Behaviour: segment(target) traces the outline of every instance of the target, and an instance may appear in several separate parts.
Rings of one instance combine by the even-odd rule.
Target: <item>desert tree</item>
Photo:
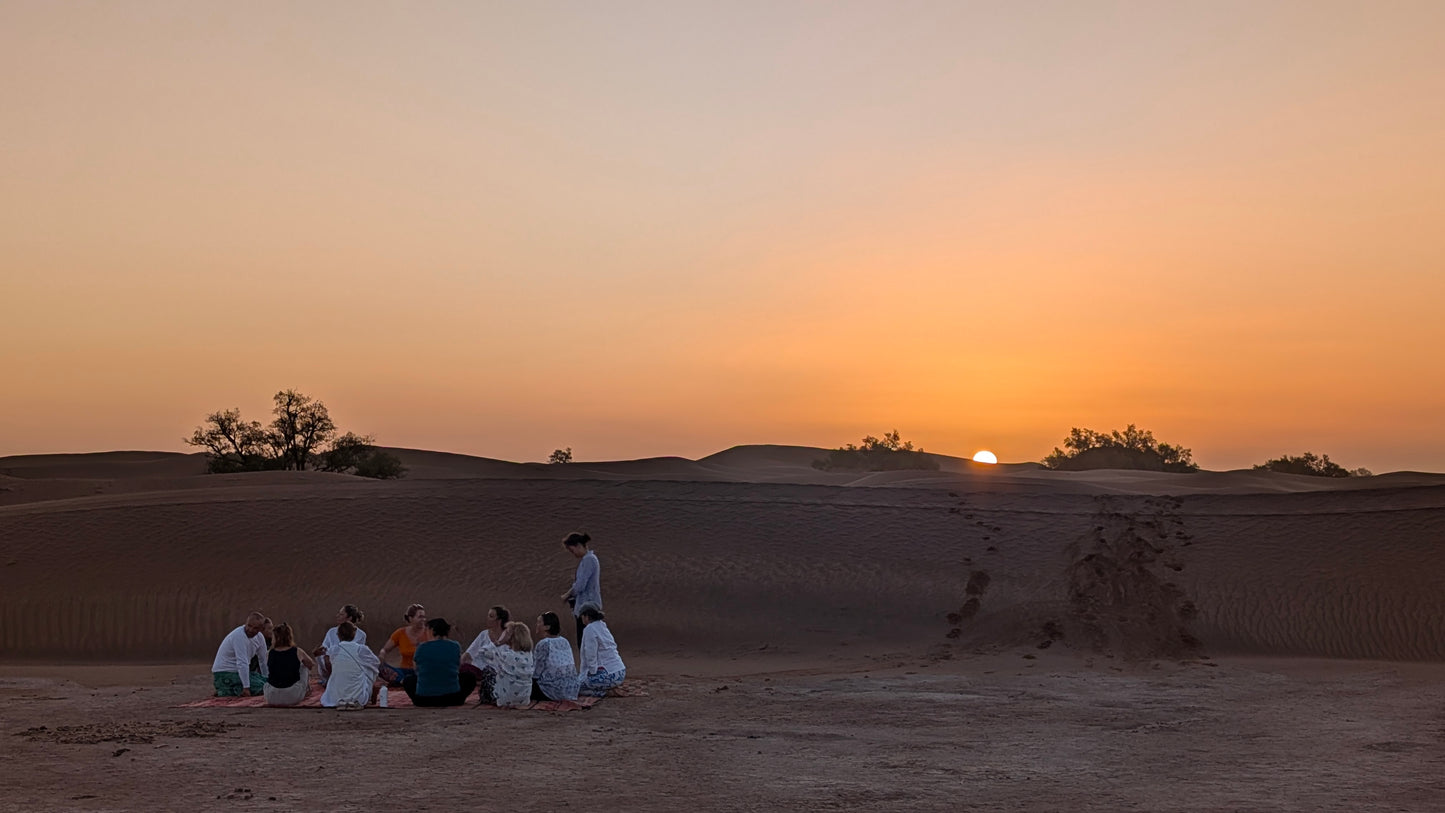
[[[291,389],[278,392],[274,397],[273,420],[270,425],[268,437],[274,456],[282,462],[282,467],[288,470],[303,471],[319,449],[334,437],[337,429],[324,403]]]
[[[239,408],[213,412],[205,418],[204,423],[196,428],[191,436],[183,441],[188,445],[203,448],[208,454],[208,471],[218,473],[258,470],[272,467],[268,433],[257,421],[243,421]]]
[[[548,457],[547,464],[567,464],[573,462],[573,456],[571,447],[554,450]]]
[[[208,470],[214,473],[274,469],[305,470],[308,466],[323,470],[385,479],[401,477],[407,471],[398,457],[376,447],[374,437],[348,432],[338,437],[337,428],[324,403],[289,388],[274,395],[273,421],[264,428],[258,421],[243,421],[239,408],[210,414],[185,443],[207,450]]]
[[[1114,430],[1108,434],[1075,427],[1071,429],[1062,449],[1056,447],[1042,462],[1049,469],[1072,471],[1098,469],[1132,469],[1171,472],[1193,472],[1198,470],[1190,449],[1156,441],[1151,431],[1138,429],[1134,424],[1129,424],[1124,431]]]

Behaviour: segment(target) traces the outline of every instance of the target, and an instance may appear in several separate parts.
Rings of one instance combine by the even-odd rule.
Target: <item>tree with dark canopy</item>
[[[1064,442],[1064,449],[1057,448],[1041,462],[1048,468],[1065,471],[1078,471],[1100,469],[1129,469],[1168,472],[1195,472],[1200,467],[1193,462],[1191,449],[1157,442],[1150,431],[1138,429],[1133,423],[1122,432],[1115,430],[1107,434],[1074,427]]]
[[[1333,478],[1342,478],[1354,476],[1371,476],[1371,471],[1363,468],[1348,470],[1330,460],[1328,455],[1318,456],[1308,451],[1299,456],[1283,455],[1253,467],[1254,470],[1265,470],[1282,473]]]

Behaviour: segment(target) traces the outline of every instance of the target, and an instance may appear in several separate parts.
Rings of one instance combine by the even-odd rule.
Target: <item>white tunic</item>
[[[324,637],[322,646],[326,648],[328,652],[340,642],[337,632],[337,627],[334,626],[327,631]],[[354,643],[365,646],[367,638],[365,631],[358,628],[355,632],[354,637]]]
[[[258,632],[254,637],[247,637],[245,628],[243,624],[231,631],[223,640],[213,661],[212,672],[234,672],[238,674],[243,689],[249,690],[251,684],[250,677],[250,662],[253,657],[258,657],[260,670],[263,677],[268,675],[265,637]]]
[[[486,651],[495,648],[495,644],[491,639],[488,630],[483,630],[464,652],[471,657],[472,663],[480,668],[486,664]]]
[[[593,621],[584,627],[582,637],[580,658],[581,662],[580,674],[587,675],[593,674],[599,669],[610,674],[623,670],[625,666],[618,652],[615,641],[604,621]]]
[[[373,685],[380,667],[380,661],[370,649],[353,641],[338,641],[335,649],[329,649],[327,655],[331,663],[331,673],[321,700],[321,706],[331,708],[344,704],[367,705],[370,701]]]

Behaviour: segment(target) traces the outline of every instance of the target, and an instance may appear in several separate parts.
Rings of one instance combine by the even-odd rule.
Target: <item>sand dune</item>
[[[603,561],[606,604],[623,647],[653,653],[733,655],[761,651],[819,657],[882,644],[919,649],[1053,646],[1147,657],[1234,652],[1425,660],[1445,660],[1445,632],[1434,622],[1445,610],[1445,477],[1394,474],[1345,484],[1253,472],[1166,475],[1131,472],[1055,473],[1024,467],[931,473],[832,474],[805,468],[810,452],[793,447],[737,448],[696,462],[677,459],[549,466],[416,452],[432,476],[387,483],[311,472],[150,477],[152,471],[195,461],[190,457],[0,460],[8,504],[0,508],[0,647],[10,658],[106,660],[206,659],[222,633],[252,606],[299,625],[304,641],[318,639],[336,605],[352,601],[365,607],[372,635],[389,633],[406,603],[418,600],[474,635],[488,606],[499,602],[528,617],[560,605],[574,565],[557,543],[569,530],[587,528]],[[14,475],[105,473],[117,476],[88,482],[101,493],[58,494],[81,480]],[[840,477],[835,483],[788,482],[789,477]]]

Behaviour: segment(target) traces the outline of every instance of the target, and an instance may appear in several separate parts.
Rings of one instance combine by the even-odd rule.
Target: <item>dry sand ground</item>
[[[393,484],[306,473],[200,477],[196,457],[140,453],[0,459],[0,809],[246,809],[494,806],[503,809],[755,809],[1438,810],[1445,743],[1445,595],[1445,476],[1399,474],[1343,483],[1256,473],[1063,475],[1021,466],[980,469],[952,460],[937,474],[830,475],[808,468],[814,449],[740,448],[705,459],[541,467],[409,451],[414,478]],[[217,641],[253,605],[299,625],[303,641],[316,640],[339,603],[362,603],[374,638],[388,633],[404,603],[419,599],[472,635],[492,602],[529,616],[554,605],[572,569],[556,540],[578,526],[597,539],[610,618],[632,675],[652,691],[571,714],[411,711],[372,712],[185,710],[173,706],[208,693],[207,665]],[[547,796],[509,789],[500,775],[532,776]]]

